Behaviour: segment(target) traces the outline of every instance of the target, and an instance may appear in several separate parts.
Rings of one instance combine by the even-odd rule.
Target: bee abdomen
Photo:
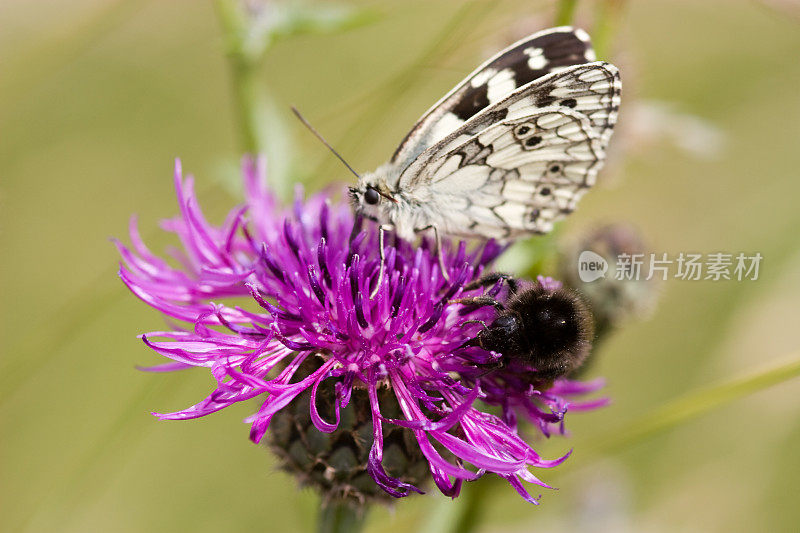
[[[509,311],[517,314],[521,323],[518,331],[519,341],[525,348],[522,352],[527,362],[533,366],[542,377],[556,377],[566,374],[579,367],[589,353],[593,331],[591,315],[587,307],[577,294],[567,289],[547,290],[539,285],[519,294],[508,303]]]

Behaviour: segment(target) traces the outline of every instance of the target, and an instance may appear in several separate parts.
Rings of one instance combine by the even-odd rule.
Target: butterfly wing
[[[430,163],[428,186],[432,196],[439,203],[440,223],[446,233],[506,239],[526,234],[550,232],[554,222],[572,211],[585,190],[593,184],[603,153],[599,142],[585,116],[570,110],[551,107],[538,110],[533,114],[497,123]]]
[[[616,121],[621,86],[617,69],[609,64],[597,62],[572,67],[546,76],[518,89],[502,100],[477,114],[415,159],[400,176],[400,188],[410,194],[420,193],[431,202],[427,209],[446,233],[470,236],[509,238],[532,233],[546,233],[552,229],[553,222],[571,212],[587,188],[593,185],[596,174],[605,158],[605,149]]]
[[[401,143],[390,161],[403,168],[427,148],[445,137],[481,111],[503,99],[520,87],[564,67],[595,61],[588,34],[582,30],[569,27],[559,27],[541,31],[525,38],[507,48],[485,62],[426,112]]]

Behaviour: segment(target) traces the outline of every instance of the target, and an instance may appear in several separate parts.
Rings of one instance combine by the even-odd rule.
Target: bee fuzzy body
[[[547,289],[540,284],[519,292],[513,291],[504,303],[488,299],[476,299],[475,305],[494,305],[498,310],[498,316],[465,345],[477,346],[502,355],[498,362],[490,364],[496,367],[506,367],[514,371],[528,371],[535,380],[550,381],[569,374],[579,368],[590,352],[593,333],[593,325],[589,309],[575,292],[563,288],[554,290]],[[467,305],[474,302],[466,300]]]

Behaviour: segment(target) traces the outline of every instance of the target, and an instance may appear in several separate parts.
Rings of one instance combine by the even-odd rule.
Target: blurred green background
[[[133,365],[160,362],[134,336],[163,327],[160,317],[127,291],[116,276],[117,255],[108,237],[126,238],[128,216],[137,212],[148,245],[159,251],[172,241],[158,231],[158,220],[176,213],[171,177],[174,156],[198,178],[201,200],[214,221],[239,201],[237,167],[240,154],[224,40],[212,5],[206,1],[86,0],[63,2],[8,0],[0,3],[0,239],[2,254],[2,358],[0,362],[0,530],[12,532],[116,532],[309,531],[313,526],[318,499],[274,468],[270,455],[250,443],[243,419],[254,406],[240,405],[195,422],[159,422],[147,413],[180,409],[207,395],[212,377],[203,371],[158,375],[137,372]],[[764,257],[760,279],[750,282],[665,282],[659,307],[650,319],[629,325],[607,342],[592,373],[607,377],[611,407],[567,418],[573,436],[536,444],[551,458],[575,445],[572,466],[536,473],[561,490],[545,492],[538,508],[525,503],[503,483],[491,491],[480,531],[701,531],[714,532],[795,531],[800,520],[800,395],[797,379],[737,401],[670,430],[605,453],[591,453],[593,436],[604,434],[686,392],[797,355],[800,284],[800,150],[800,32],[794,3],[719,0],[631,2],[611,17],[607,56],[622,68],[625,89],[615,157],[564,230],[577,234],[601,221],[624,220],[637,224],[658,252],[760,252]],[[271,48],[261,70],[298,156],[292,172],[312,189],[351,177],[287,112],[294,103],[358,169],[371,169],[384,161],[417,117],[484,58],[525,34],[553,24],[553,2],[395,0],[349,4],[370,9],[372,20],[342,32],[286,38]],[[433,494],[399,501],[393,510],[374,509],[367,524],[370,532],[416,530],[450,508],[447,500]],[[596,2],[578,2],[577,23],[590,29]],[[689,150],[673,141],[675,133],[689,137]],[[667,102],[675,112],[666,114],[655,102]]]

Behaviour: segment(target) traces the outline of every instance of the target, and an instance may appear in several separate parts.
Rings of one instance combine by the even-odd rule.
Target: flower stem
[[[239,132],[242,149],[248,154],[257,154],[266,152],[266,144],[264,130],[261,126],[264,106],[263,97],[264,88],[259,85],[256,69],[248,61],[231,61],[232,81],[234,92],[234,100],[235,110],[239,126]]]
[[[622,428],[587,439],[586,445],[577,444],[575,449],[583,449],[579,457],[564,464],[571,468],[616,451],[654,435],[671,429],[724,405],[793,378],[800,376],[800,351],[789,355],[789,360],[778,365],[756,370],[746,375],[686,394],[628,423]]]
[[[270,172],[270,185],[279,197],[286,198],[291,187],[287,170],[289,151],[285,144],[285,132],[280,131],[280,118],[275,112],[275,106],[270,96],[269,90],[260,78],[260,67],[271,42],[270,37],[254,38],[257,33],[254,19],[237,0],[218,0],[214,3],[226,45],[226,49],[230,68],[234,110],[238,127],[239,142],[243,152],[253,155],[265,155],[269,158]]]
[[[347,502],[337,501],[332,501],[322,505],[320,509],[317,531],[319,533],[357,533],[363,530],[366,513],[366,508],[362,506],[357,507]]]
[[[247,45],[247,17],[236,0],[218,0],[214,3],[226,43],[231,73],[231,78],[234,94],[234,103],[240,130],[239,132],[242,146],[247,153],[254,154],[263,152],[266,144],[260,122],[263,106],[260,98],[257,70],[263,50],[254,50]]]
[[[726,404],[766,389],[772,386],[800,376],[800,352],[794,352],[781,364],[756,370],[746,375],[686,394],[618,428],[584,440],[574,447],[581,452],[559,467],[560,472],[587,464],[606,455],[619,451],[655,435],[681,425]],[[494,491],[489,489],[496,484],[499,478],[487,478],[466,486],[461,496],[452,502],[447,501],[442,504],[448,509],[436,508],[435,513],[449,512],[449,527],[436,529],[440,533],[472,533],[477,529],[482,508],[490,504]]]
[[[555,26],[564,26],[572,24],[578,1],[576,0],[561,0],[558,4],[555,19]]]
[[[612,40],[620,23],[624,6],[624,0],[600,0],[597,4],[592,38],[595,51],[598,60],[607,60],[610,50]]]

